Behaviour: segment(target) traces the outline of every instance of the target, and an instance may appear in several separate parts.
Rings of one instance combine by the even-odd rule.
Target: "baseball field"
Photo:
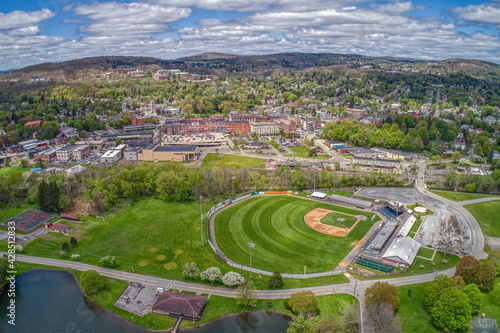
[[[252,267],[270,271],[276,270],[288,273],[304,273],[304,265],[307,273],[323,272],[333,270],[370,229],[372,213],[365,212],[347,208],[290,196],[262,196],[251,198],[225,210],[218,214],[215,219],[215,235],[220,249],[233,261],[249,266],[250,262],[250,249],[247,243],[255,243],[252,252]],[[319,232],[308,226],[304,219],[307,213],[318,208],[335,212],[335,219],[328,220],[328,225],[335,226],[337,219],[345,214],[345,219],[353,220],[352,216],[366,216],[361,220],[343,237],[331,235]],[[346,228],[345,221],[338,221],[338,228]]]

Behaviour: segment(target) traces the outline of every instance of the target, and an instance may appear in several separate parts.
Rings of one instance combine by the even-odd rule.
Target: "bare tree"
[[[394,311],[392,307],[389,303],[385,302],[377,302],[367,307],[367,312],[369,321],[373,328],[375,333],[400,333],[402,332],[400,319],[394,315]]]
[[[436,243],[438,246],[445,254],[453,252],[456,252],[455,249],[459,248],[463,241],[465,235],[465,231],[463,226],[461,222],[454,215],[450,215],[440,222],[439,228],[437,234],[438,239]]]

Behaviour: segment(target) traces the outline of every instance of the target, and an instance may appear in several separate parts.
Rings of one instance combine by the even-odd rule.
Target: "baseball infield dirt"
[[[321,223],[321,219],[330,213],[337,213],[345,215],[352,216],[357,218],[357,216],[343,213],[329,210],[321,208],[317,208],[310,211],[304,216],[304,220],[307,225],[312,229],[321,233],[329,235],[342,237],[346,237],[353,228],[357,225],[360,220],[359,219],[353,224],[351,228],[342,228],[328,225]]]

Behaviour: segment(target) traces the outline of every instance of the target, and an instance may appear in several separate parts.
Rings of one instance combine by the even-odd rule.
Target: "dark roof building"
[[[173,317],[181,318],[198,321],[202,314],[207,302],[207,297],[190,294],[185,294],[175,290],[170,291],[164,291],[153,306],[153,312]]]

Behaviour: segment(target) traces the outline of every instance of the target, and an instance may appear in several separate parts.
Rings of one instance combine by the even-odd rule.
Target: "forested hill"
[[[8,80],[16,79],[25,80],[35,76],[41,76],[54,80],[76,80],[88,78],[92,74],[103,73],[110,69],[123,67],[138,68],[150,74],[159,69],[172,68],[199,74],[209,74],[222,76],[237,75],[253,76],[258,75],[272,75],[310,68],[334,67],[353,70],[368,66],[372,69],[399,70],[405,67],[412,66],[424,71],[435,73],[460,74],[497,81],[500,80],[500,65],[477,60],[453,59],[431,62],[409,59],[386,57],[370,57],[358,55],[349,55],[322,53],[315,54],[305,53],[286,53],[266,55],[238,55],[215,53],[206,53],[193,56],[170,60],[147,57],[115,56],[104,56],[79,59],[58,63],[44,63],[23,68],[4,75],[1,79]]]

